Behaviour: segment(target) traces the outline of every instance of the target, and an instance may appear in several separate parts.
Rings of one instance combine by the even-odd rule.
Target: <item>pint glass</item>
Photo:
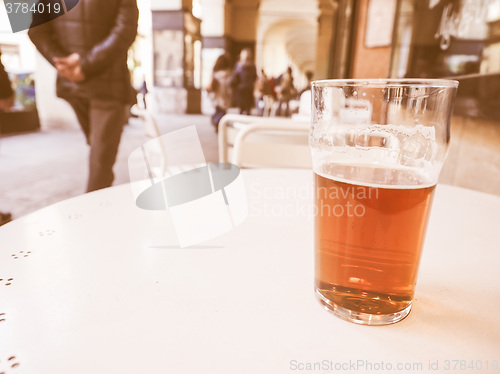
[[[360,324],[381,325],[397,322],[407,316],[410,311],[417,279],[417,273],[435,186],[446,155],[450,137],[450,121],[458,82],[449,80],[420,79],[389,80],[334,80],[316,81],[312,83],[313,116],[310,137],[315,183],[315,287],[317,296],[324,307],[343,319]]]

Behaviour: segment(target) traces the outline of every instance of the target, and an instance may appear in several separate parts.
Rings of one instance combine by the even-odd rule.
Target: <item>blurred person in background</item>
[[[136,93],[130,82],[130,76],[127,64],[127,51],[136,38],[138,23],[138,11],[136,0],[80,0],[77,6],[62,16],[30,29],[28,35],[42,55],[57,69],[58,74],[56,86],[57,95],[67,101],[73,108],[90,147],[89,166],[87,192],[111,186],[114,178],[113,170],[128,105],[135,103]],[[33,17],[46,17],[45,13],[37,13]],[[35,24],[40,24],[45,20],[37,18]]]
[[[1,52],[0,55],[0,112],[6,112],[10,110],[14,104],[15,100],[15,95],[12,89],[11,83],[3,65],[1,59]],[[0,226],[11,221],[12,217],[10,213],[6,213],[0,212]],[[1,122],[0,124],[0,132],[1,130]]]
[[[271,109],[274,102],[273,93],[271,86],[271,81],[263,69],[261,69],[261,72],[255,84],[255,89],[254,94],[256,101],[257,113],[259,116],[268,115]]]
[[[311,84],[313,77],[313,72],[308,70],[308,71],[305,72],[305,75],[308,83],[307,83],[306,87],[305,87],[301,90],[300,95],[301,95],[305,92],[311,90]]]
[[[231,78],[231,62],[228,54],[224,53],[218,57],[214,65],[210,85],[206,88],[215,107],[215,112],[212,117],[212,123],[214,126],[217,133],[218,131],[218,126],[221,119],[226,113],[231,104],[232,99],[231,94],[230,82]]]
[[[241,51],[239,60],[235,67],[235,68],[231,77],[231,87],[233,92],[235,104],[239,109],[241,114],[251,115],[251,110],[254,106],[254,87],[257,76],[255,64],[253,62],[253,58],[252,51],[248,48],[246,48]]]
[[[295,97],[297,93],[293,81],[292,68],[288,67],[286,72],[281,76],[280,82],[276,89],[278,100],[276,114],[278,116],[284,116],[288,117],[290,114],[289,105],[289,101]],[[283,112],[283,106],[285,106],[285,110]]]
[[[146,97],[149,92],[147,84],[146,79],[144,76],[142,82],[140,89],[139,87],[139,92],[141,95],[143,105],[143,109],[147,109],[147,102]]]
[[[0,110],[5,112],[10,110],[14,104],[15,100],[15,96],[11,86],[11,83],[3,65],[1,59],[1,52],[0,54]]]

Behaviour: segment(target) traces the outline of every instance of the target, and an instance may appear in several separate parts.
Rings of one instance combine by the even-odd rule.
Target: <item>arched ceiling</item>
[[[303,72],[307,70],[314,70],[316,52],[317,32],[317,20],[319,12],[317,1],[292,0],[261,0],[259,10],[259,18],[257,34],[257,43],[262,45],[260,60],[263,65],[272,66],[271,71],[276,74],[278,69],[283,69],[291,63]]]
[[[316,49],[317,29],[308,25],[302,25],[291,28],[286,37],[286,49],[289,54],[297,65],[302,71],[310,70],[314,70],[314,64],[316,53]]]
[[[262,59],[266,65],[270,66],[270,59],[274,61],[273,65],[278,69],[284,69],[291,62],[303,71],[311,69],[311,64],[314,64],[316,49],[316,35],[317,31],[315,26],[303,20],[297,19],[292,20],[282,20],[271,25],[266,31],[262,40],[263,51],[264,55]],[[282,61],[278,61],[281,56]]]
[[[255,38],[256,46],[257,62],[259,66],[268,69],[272,72],[278,73],[274,70],[284,69],[290,63],[303,72],[307,70],[315,70],[316,51],[318,39],[318,19],[322,11],[333,7],[337,0],[225,0],[232,9],[239,9],[239,17],[256,17],[256,34]],[[240,36],[242,24],[234,12],[233,34]]]

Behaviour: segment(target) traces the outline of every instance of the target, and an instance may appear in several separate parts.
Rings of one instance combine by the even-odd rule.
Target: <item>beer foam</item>
[[[404,186],[408,188],[412,186],[431,186],[436,184],[446,155],[447,143],[442,139],[438,141],[435,126],[427,126],[420,124],[413,126],[395,125],[391,124],[383,125],[372,124],[368,126],[334,126],[319,139],[312,136],[310,141],[314,166],[319,173],[351,182],[359,182],[374,183],[381,186]],[[343,165],[336,168],[345,168],[343,172],[332,172],[329,165]],[[385,171],[376,176],[371,172],[365,170],[374,170],[374,168]],[[349,175],[344,175],[348,170],[348,166],[352,168]]]
[[[386,167],[378,165],[374,165],[350,163],[347,160],[346,163],[330,163],[321,165],[321,171],[314,167],[314,172],[320,176],[338,182],[345,183],[374,188],[399,189],[416,189],[432,187],[437,184],[432,182],[430,177],[420,170],[413,168],[401,167]]]

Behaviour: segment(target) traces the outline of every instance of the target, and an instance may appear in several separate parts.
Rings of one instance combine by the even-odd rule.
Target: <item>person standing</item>
[[[113,171],[123,126],[126,121],[126,107],[134,102],[136,94],[130,82],[130,76],[127,64],[127,51],[137,36],[138,18],[137,0],[80,0],[77,6],[62,16],[30,29],[28,35],[39,51],[57,70],[58,75],[56,86],[57,95],[67,101],[73,108],[90,148],[87,192],[111,186],[114,178]],[[44,13],[37,13],[34,17],[44,17]],[[43,20],[38,19],[33,24],[41,24]]]
[[[282,75],[279,86],[276,89],[278,97],[278,101],[276,113],[277,116],[283,116],[288,117],[290,114],[289,105],[289,101],[295,97],[296,92],[293,81],[292,68],[288,67],[286,72]],[[285,110],[283,115],[283,105],[285,105]]]
[[[139,90],[140,93],[142,98],[143,106],[144,109],[147,109],[147,103],[146,96],[149,92],[147,84],[146,79],[147,78],[143,77],[143,81]]]
[[[10,80],[6,72],[1,60],[1,52],[0,54],[0,112],[5,112],[10,110],[14,104],[15,97],[14,93],[12,89]],[[6,213],[0,212],[0,226],[11,221],[12,217],[11,213]],[[0,132],[1,130],[1,122],[0,124]]]
[[[13,105],[15,100],[15,96],[11,86],[10,80],[6,72],[3,64],[1,60],[1,52],[0,55],[0,111],[6,111],[10,110]]]
[[[251,114],[251,110],[254,105],[254,85],[257,78],[256,68],[253,61],[252,51],[248,48],[244,48],[240,54],[240,59],[236,66],[231,78],[231,85],[236,104],[240,110],[240,114]]]
[[[257,113],[260,117],[270,113],[274,100],[272,95],[272,91],[270,83],[271,80],[268,78],[263,68],[261,72],[256,81],[255,86],[254,92],[254,96],[256,100]]]
[[[313,77],[313,72],[309,70],[305,72],[305,75],[308,83],[307,83],[306,87],[305,87],[300,91],[300,95],[302,95],[304,92],[312,90],[311,89],[311,84]]]
[[[211,82],[207,90],[215,107],[215,112],[212,118],[212,123],[218,133],[218,125],[222,117],[226,114],[227,110],[231,105],[231,91],[230,87],[231,69],[231,65],[230,58],[226,52],[218,57],[214,65]]]

